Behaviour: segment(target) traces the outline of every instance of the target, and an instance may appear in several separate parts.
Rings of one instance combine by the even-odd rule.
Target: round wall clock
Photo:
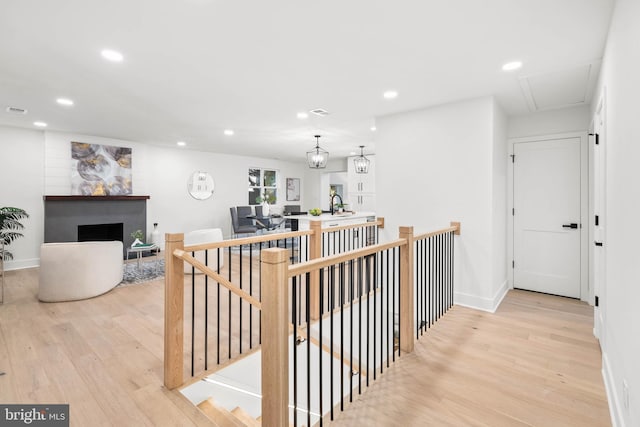
[[[194,198],[198,200],[205,200],[209,198],[213,195],[215,185],[212,176],[207,172],[195,171],[190,177],[187,184],[189,194]]]

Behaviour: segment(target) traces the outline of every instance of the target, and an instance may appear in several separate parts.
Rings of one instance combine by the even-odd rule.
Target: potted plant
[[[262,212],[263,216],[268,216],[269,214],[269,204],[272,204],[276,202],[276,197],[272,194],[263,193],[263,194],[257,197],[256,198],[256,202],[260,204],[262,204]]]
[[[20,220],[30,217],[25,210],[13,207],[2,207],[0,210],[0,260],[13,260],[13,254],[4,248],[5,245],[9,245],[14,240],[19,237],[23,237],[23,234],[17,230],[24,230],[24,227]]]
[[[144,238],[144,232],[143,234],[142,230],[137,230],[131,233],[131,237],[135,239],[133,243],[132,242],[132,247],[145,244],[140,240]]]

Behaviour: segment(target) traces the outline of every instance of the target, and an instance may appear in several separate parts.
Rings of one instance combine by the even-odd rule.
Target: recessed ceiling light
[[[32,123],[34,124],[32,125],[39,127],[47,127],[47,123],[41,121],[37,121]]]
[[[123,56],[120,52],[113,50],[109,49],[105,49],[101,51],[101,55],[106,59],[113,62],[122,62],[123,60]]]
[[[503,65],[502,68],[503,71],[512,71],[518,69],[522,67],[522,62],[520,61],[512,61],[514,62],[510,62]]]
[[[351,155],[355,155],[358,154],[354,151],[352,151],[348,154]]]
[[[398,92],[394,90],[390,90],[383,93],[383,97],[386,99],[393,99],[397,97],[398,96]]]
[[[187,145],[186,142],[182,141],[178,141],[176,144],[181,147],[183,147]]]
[[[226,129],[225,131],[224,129],[224,134],[228,136],[234,135],[234,131],[230,129]]]
[[[308,118],[308,114],[305,112],[298,112],[297,114],[297,118],[300,119],[306,119]]]
[[[375,126],[372,126],[370,129],[370,130],[375,132],[377,129]]]
[[[59,98],[55,101],[59,104],[65,106],[73,106],[74,104],[75,103],[71,100],[66,98]]]

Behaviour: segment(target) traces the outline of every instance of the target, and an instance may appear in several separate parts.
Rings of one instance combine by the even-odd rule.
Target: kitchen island
[[[320,216],[306,215],[299,215],[285,216],[286,219],[294,221],[297,220],[298,226],[298,230],[310,230],[310,221],[321,221],[322,225],[322,228],[341,226],[375,221],[376,216],[374,212],[364,212],[349,212],[332,214],[328,213],[324,213]]]
[[[296,230],[305,231],[310,229],[311,225],[311,221],[320,221],[323,230],[321,256],[327,256],[364,247],[370,245],[375,244],[377,240],[377,228],[373,225],[363,225],[353,228],[343,229],[342,226],[348,226],[358,224],[374,223],[376,217],[374,212],[365,211],[354,213],[349,212],[332,214],[326,213],[319,216],[307,215],[294,215],[284,217],[291,221],[291,226],[292,230]],[[300,253],[301,259],[307,260],[307,244],[302,244],[300,248]],[[336,228],[336,231],[332,231],[331,228]]]

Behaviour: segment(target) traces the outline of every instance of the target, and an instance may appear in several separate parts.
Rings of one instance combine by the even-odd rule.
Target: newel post
[[[289,332],[288,303],[288,278],[287,271],[289,256],[287,249],[277,248],[269,248],[261,252],[262,317],[261,327],[262,331],[261,365],[262,391],[262,426],[289,426],[288,396],[289,386],[288,336]]]
[[[311,320],[316,320],[320,317],[319,294],[319,270],[315,270],[310,273],[309,291],[310,293],[310,303],[309,312]],[[309,246],[309,260],[317,259],[322,257],[322,222],[317,220],[312,220],[310,223],[310,228],[314,233],[310,235]]]
[[[413,227],[403,227],[399,228],[399,238],[407,240],[406,244],[400,246],[400,347],[400,351],[409,353],[414,351],[415,330],[414,319],[414,273],[414,234]]]
[[[184,260],[174,257],[173,253],[175,249],[184,249],[184,233],[172,234],[166,233],[165,238],[165,290],[164,313],[164,384],[169,390],[183,385],[183,351],[184,344],[183,340],[184,320]]]
[[[462,223],[458,222],[451,221],[450,224],[452,227],[456,227],[456,229],[454,232],[455,235],[460,235],[461,233],[461,224]]]

